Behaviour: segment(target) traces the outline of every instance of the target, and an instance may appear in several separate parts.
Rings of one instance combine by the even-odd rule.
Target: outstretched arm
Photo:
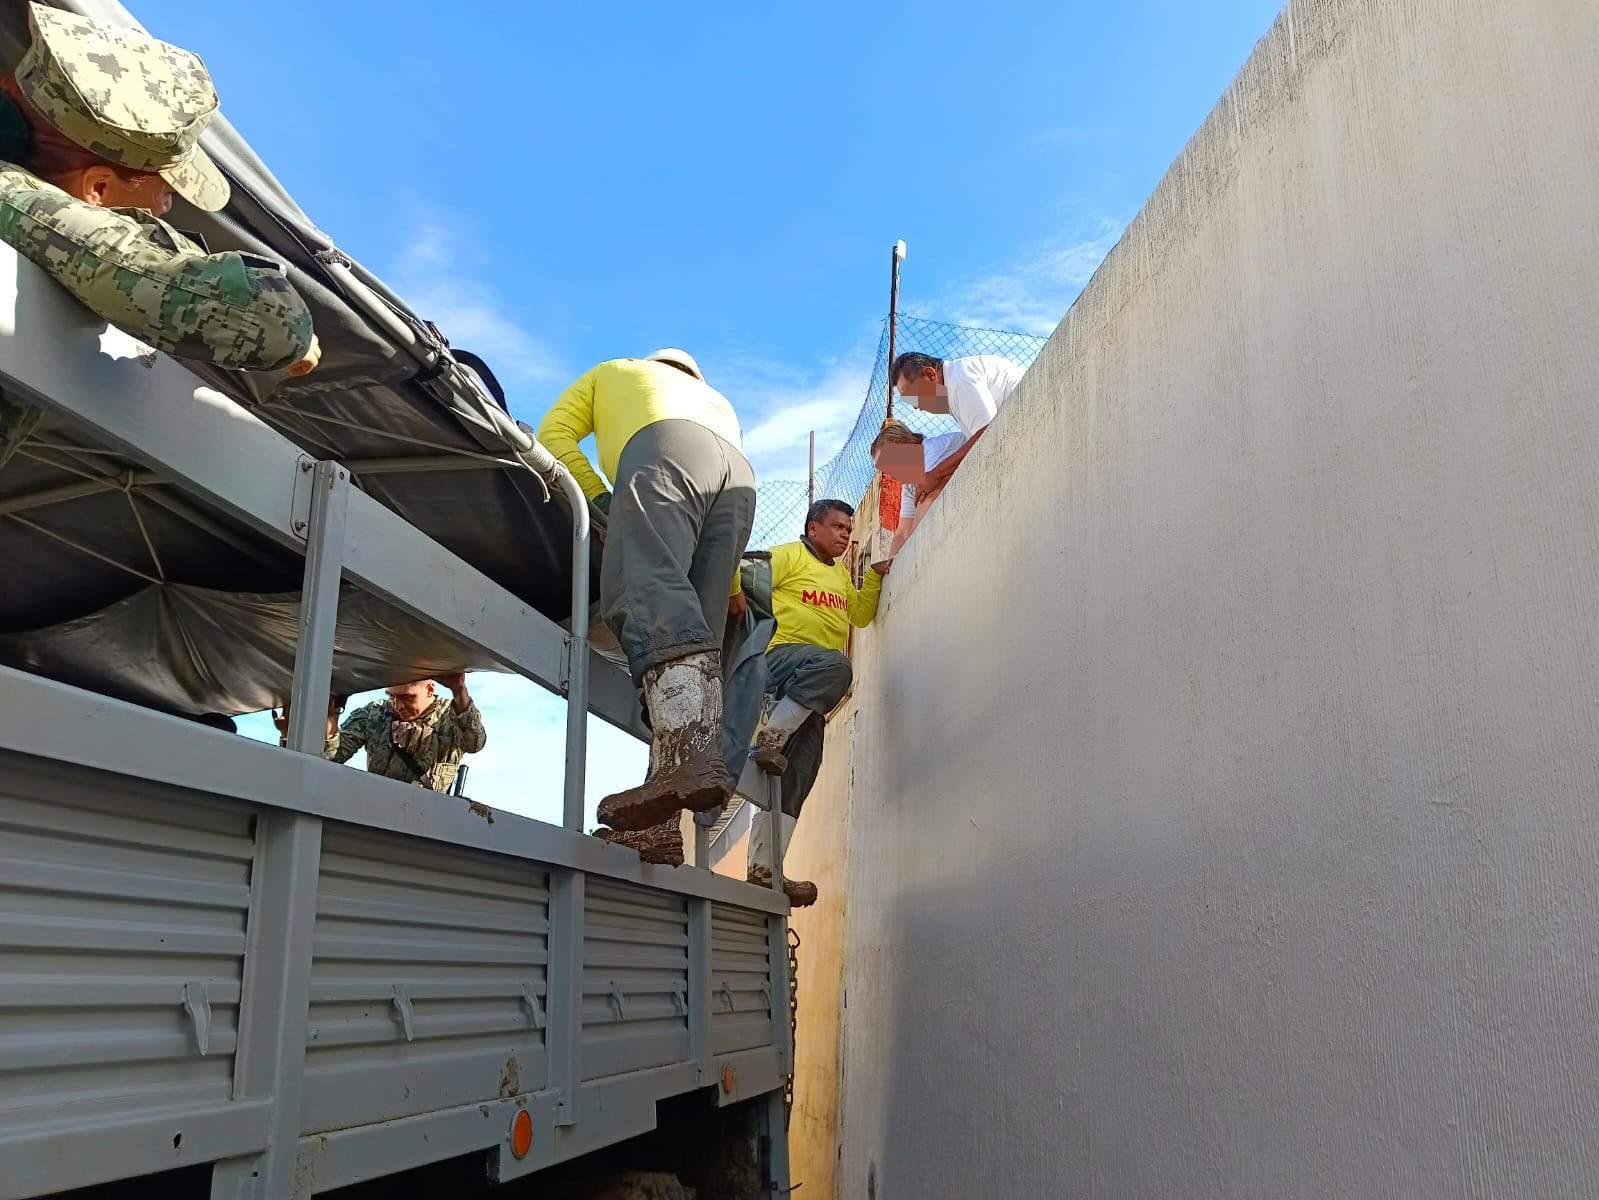
[[[945,459],[927,472],[923,492],[933,492],[947,483],[976,442],[986,430],[986,425],[975,433]]]
[[[77,199],[19,167],[0,165],[0,238],[48,272],[92,312],[136,338],[175,356],[239,370],[274,371],[305,360],[313,344],[312,315],[277,261],[238,251],[210,254],[152,214],[141,210],[102,208]]]

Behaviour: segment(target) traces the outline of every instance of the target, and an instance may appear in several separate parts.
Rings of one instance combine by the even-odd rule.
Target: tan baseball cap
[[[106,161],[136,171],[157,173],[195,207],[212,212],[224,207],[230,196],[229,184],[213,160],[197,143],[218,108],[218,98],[205,64],[193,53],[131,30],[107,27],[82,16],[31,3],[29,15],[32,43],[15,70],[16,83],[34,109],[60,133]]]
[[[658,350],[647,356],[647,360],[667,363],[682,368],[699,380],[704,383],[704,376],[695,359],[686,351],[671,347]]]

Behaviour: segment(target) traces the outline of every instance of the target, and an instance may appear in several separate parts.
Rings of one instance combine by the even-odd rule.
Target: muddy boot
[[[684,842],[676,817],[669,821],[648,829],[633,831],[620,831],[602,828],[595,831],[594,835],[602,840],[634,850],[644,862],[660,865],[679,866],[684,864]]]
[[[811,714],[809,710],[786,697],[777,701],[771,712],[764,717],[754,739],[751,758],[762,771],[770,775],[781,775],[787,770],[787,760],[784,751],[789,740]]]
[[[652,725],[652,770],[644,784],[603,798],[597,813],[602,823],[620,831],[645,830],[663,823],[684,809],[697,812],[720,807],[732,790],[732,782],[719,751],[722,705],[720,654],[708,651],[676,660],[644,673],[644,688]]]
[[[818,897],[818,889],[813,882],[784,878],[784,891],[793,907],[806,907],[816,904]],[[750,866],[747,873],[747,882],[770,889],[772,881],[770,869],[762,866]]]

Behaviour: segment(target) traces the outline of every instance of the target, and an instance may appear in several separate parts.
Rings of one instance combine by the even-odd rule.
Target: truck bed
[[[206,1161],[247,1162],[285,1128],[299,1138],[294,1194],[305,1195],[474,1150],[497,1151],[498,1176],[508,1179],[652,1129],[658,1100],[708,1087],[723,1105],[779,1089],[789,1060],[786,1001],[779,1006],[784,902],[772,892],[696,869],[643,866],[634,854],[575,832],[292,753],[9,669],[0,669],[0,1085],[0,1198],[7,1200]],[[513,1114],[525,1106],[534,1121],[532,1150],[517,1160],[508,1142]],[[310,997],[304,1022],[285,1015],[298,986]]]

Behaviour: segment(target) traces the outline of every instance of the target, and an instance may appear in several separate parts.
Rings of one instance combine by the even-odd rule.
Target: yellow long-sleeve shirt
[[[580,377],[560,397],[538,426],[537,437],[570,471],[590,499],[600,497],[608,488],[577,444],[592,433],[595,437],[600,469],[614,484],[620,456],[629,439],[641,429],[660,420],[681,419],[697,422],[737,448],[741,446],[738,419],[730,403],[718,391],[676,367],[650,360],[620,359],[603,362]]]
[[[770,645],[800,644],[844,651],[850,625],[865,627],[873,620],[878,606],[882,580],[875,570],[867,569],[862,588],[856,589],[841,558],[830,565],[821,561],[802,541],[776,546],[771,550],[772,604],[778,628]]]

